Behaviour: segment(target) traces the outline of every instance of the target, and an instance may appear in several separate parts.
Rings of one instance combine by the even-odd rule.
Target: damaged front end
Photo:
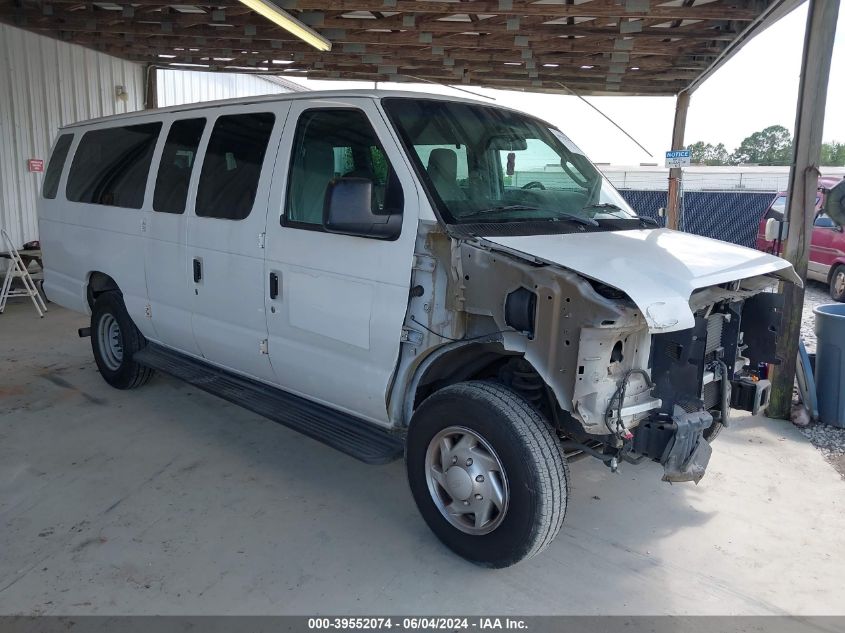
[[[693,328],[650,334],[648,359],[641,370],[627,369],[621,375],[612,358],[582,355],[578,363],[587,364],[595,377],[601,362],[606,368],[606,377],[576,387],[574,398],[576,416],[587,414],[586,402],[608,402],[603,420],[611,434],[604,441],[604,454],[615,454],[617,461],[637,462],[648,458],[664,466],[664,482],[699,481],[705,472],[711,453],[709,442],[729,421],[731,407],[756,413],[768,403],[770,384],[762,375],[761,367],[779,362],[774,352],[782,314],[783,296],[769,291],[773,282],[764,276],[697,290],[690,298],[690,308],[695,316]],[[596,332],[582,332],[582,342],[588,350],[596,348]],[[645,412],[643,403],[654,404]],[[587,416],[601,413],[594,410]]]
[[[708,412],[701,410],[689,413],[680,407],[675,407],[672,416],[658,414],[650,417],[648,421],[640,425],[632,435],[630,445],[626,447],[630,453],[647,457],[664,465],[663,481],[674,482],[698,481],[702,478],[708,465],[712,450],[704,435],[705,431],[713,424],[713,418]]]
[[[538,258],[507,250],[463,243],[456,254],[453,297],[460,297],[460,309],[469,320],[490,319],[485,331],[500,330],[504,350],[517,355],[521,380],[510,385],[520,390],[526,371],[532,371],[547,388],[549,401],[534,399],[555,426],[568,456],[593,455],[615,470],[620,462],[656,461],[664,466],[664,482],[699,481],[705,472],[711,453],[709,442],[729,422],[730,407],[756,412],[768,402],[769,385],[760,369],[767,363],[779,363],[774,353],[782,310],[782,295],[771,292],[776,281],[770,273],[696,287],[692,278],[683,303],[678,300],[681,291],[660,296],[660,280],[649,290],[655,301],[636,301],[625,291]],[[507,382],[515,358],[498,375]]]

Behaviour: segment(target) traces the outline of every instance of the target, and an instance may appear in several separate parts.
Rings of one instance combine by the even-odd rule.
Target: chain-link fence
[[[785,190],[788,185],[788,173],[757,173],[739,172],[733,173],[715,172],[705,172],[684,170],[683,183],[686,191],[754,191],[775,192]],[[618,171],[608,170],[603,172],[618,189],[651,190],[668,190],[668,170],[662,172]]]
[[[759,223],[766,210],[774,197],[775,192],[720,192],[690,191],[686,190],[682,198],[681,229],[688,232],[730,242],[749,247],[754,247]],[[665,219],[658,216],[658,209],[666,207],[668,194],[664,191],[623,190],[619,191],[629,204],[641,215],[653,218],[662,226]]]

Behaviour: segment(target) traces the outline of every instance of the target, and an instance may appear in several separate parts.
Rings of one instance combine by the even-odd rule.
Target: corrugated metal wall
[[[37,238],[36,202],[44,174],[27,172],[27,158],[41,158],[46,162],[58,128],[71,122],[139,109],[143,107],[143,66],[12,27],[0,24],[0,224],[8,230],[17,246]],[[115,98],[115,88],[118,84],[124,86],[129,96],[125,102]]]
[[[157,90],[158,106],[161,107],[232,98],[284,93],[291,91],[259,76],[242,74],[227,74],[198,71],[161,69],[157,71]]]
[[[27,172],[27,159],[34,158],[47,161],[58,127],[77,121],[142,109],[144,100],[144,66],[5,25],[0,24],[0,226],[7,229],[18,246],[37,237],[36,203],[44,174]],[[158,70],[158,105],[163,106],[237,97],[290,92],[288,88],[258,76],[175,70]],[[115,86],[123,85],[128,95],[126,102],[115,98]],[[0,259],[0,269],[5,267]]]

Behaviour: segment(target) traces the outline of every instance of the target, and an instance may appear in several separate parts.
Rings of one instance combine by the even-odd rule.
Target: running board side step
[[[230,372],[155,344],[150,343],[143,349],[135,353],[133,359],[140,364],[178,378],[194,386],[290,428],[368,464],[385,464],[401,457],[404,450],[404,443],[400,437],[367,421],[329,408],[248,378]]]

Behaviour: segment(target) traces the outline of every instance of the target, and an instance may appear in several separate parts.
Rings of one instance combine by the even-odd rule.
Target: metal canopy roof
[[[320,53],[235,0],[173,4],[165,0],[90,2],[79,0],[0,0],[0,21],[134,61],[166,67],[283,74],[320,79],[384,81],[423,81],[553,93],[671,95],[696,86],[755,35],[803,1],[797,0],[540,0],[534,3],[517,0],[276,0],[279,6],[332,41],[333,49]]]

